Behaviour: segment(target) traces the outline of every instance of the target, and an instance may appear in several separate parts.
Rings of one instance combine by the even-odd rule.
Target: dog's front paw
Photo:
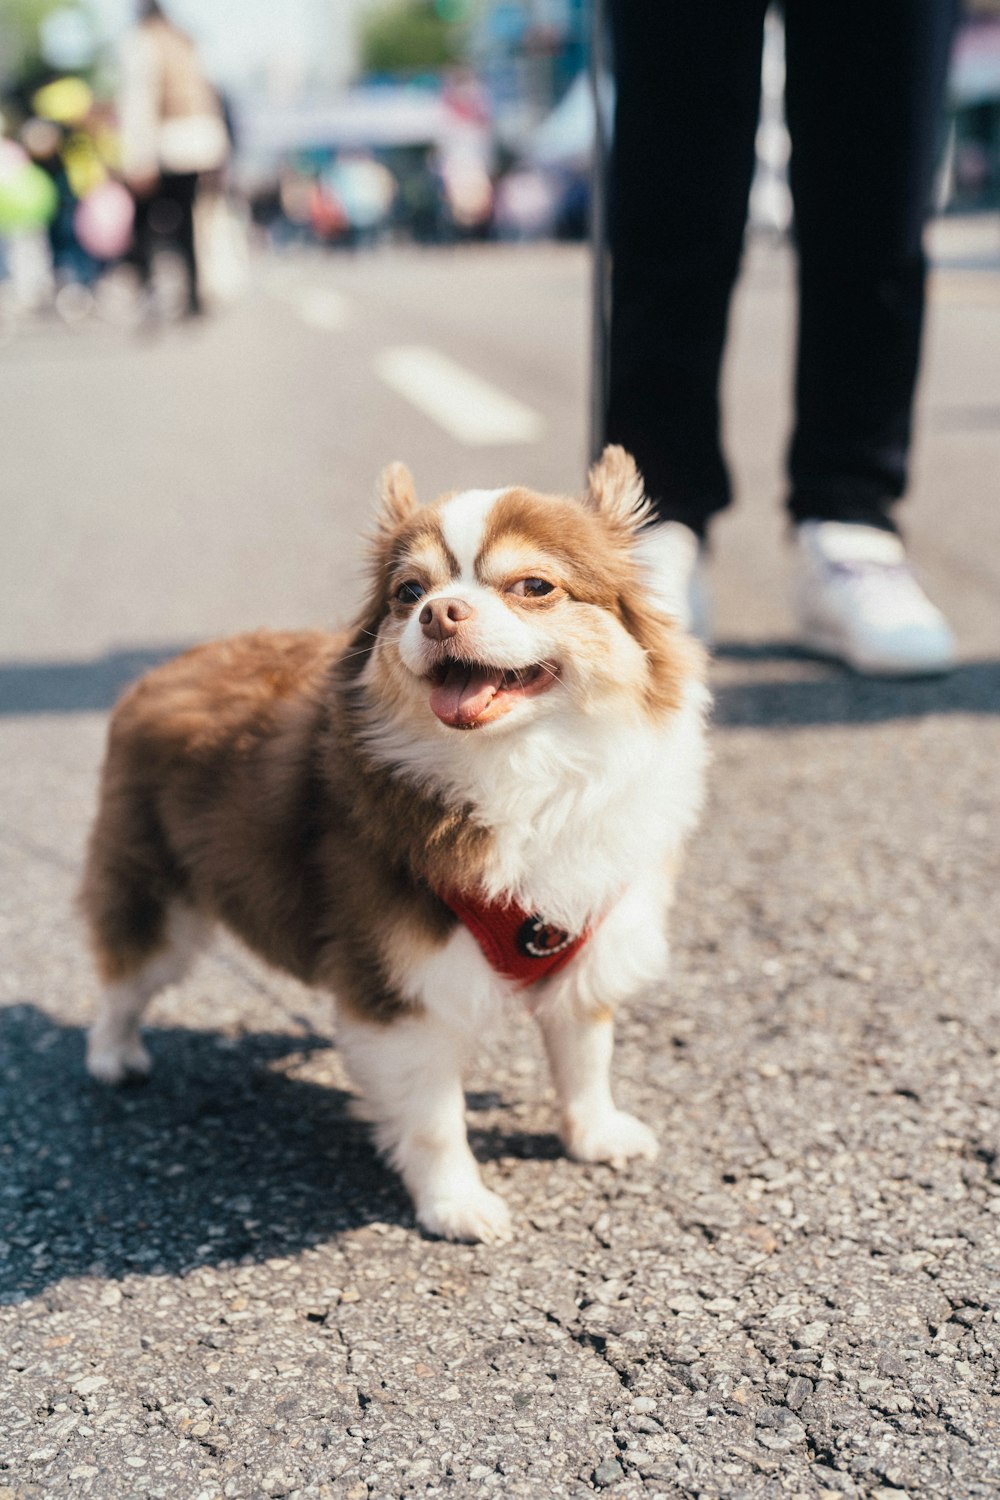
[[[576,1160],[590,1162],[606,1162],[616,1167],[623,1165],[628,1159],[637,1157],[652,1159],[658,1154],[658,1143],[651,1129],[635,1117],[623,1111],[613,1110],[605,1114],[579,1121],[568,1120],[564,1125],[563,1138],[567,1151]]]
[[[500,1196],[479,1183],[457,1190],[444,1191],[427,1197],[416,1205],[417,1217],[423,1228],[432,1234],[451,1240],[496,1244],[509,1240],[512,1235],[511,1217],[506,1204]]]
[[[117,1085],[145,1077],[150,1071],[153,1061],[138,1035],[125,1039],[111,1039],[102,1035],[100,1029],[96,1027],[88,1035],[86,1068],[91,1077],[104,1084]]]

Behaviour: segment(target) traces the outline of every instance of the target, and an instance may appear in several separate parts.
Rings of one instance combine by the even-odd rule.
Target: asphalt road
[[[720,638],[711,800],[681,885],[670,990],[632,1007],[620,1025],[619,1096],[660,1132],[661,1159],[620,1174],[561,1158],[537,1038],[519,1016],[485,1046],[468,1081],[472,1138],[488,1181],[511,1201],[519,1235],[504,1249],[450,1245],[421,1237],[402,1191],[351,1119],[327,1001],[263,970],[226,942],[149,1014],[155,1076],[147,1087],[108,1093],[85,1080],[81,1058],[94,986],[72,905],[110,702],[142,666],[196,639],[245,627],[342,621],[358,596],[359,546],[376,472],[392,457],[408,460],[423,491],[513,481],[575,489],[584,468],[586,259],[574,248],[300,259],[259,266],[248,298],[205,326],[143,339],[103,325],[17,327],[0,350],[2,533],[0,552],[0,862],[0,1497],[263,1497],[464,1495],[672,1497],[986,1497],[1000,1493],[1000,1103],[997,1081],[1000,835],[1000,279],[995,251],[955,229],[941,236],[908,537],[929,589],[957,626],[963,665],[942,683],[868,684],[789,650],[780,485],[793,305],[786,252],[757,245],[735,316],[726,403],[741,503],[720,525],[713,565]],[[527,409],[521,440],[474,444],[451,433],[384,379],[387,350],[443,353]]]

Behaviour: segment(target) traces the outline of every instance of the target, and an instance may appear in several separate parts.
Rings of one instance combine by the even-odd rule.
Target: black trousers
[[[147,287],[151,284],[153,258],[158,249],[174,249],[180,256],[187,272],[187,312],[196,313],[201,310],[194,228],[194,209],[199,180],[198,173],[177,174],[163,172],[151,195],[136,198],[132,249],[130,257],[138,272],[143,285]]]
[[[931,191],[947,62],[957,0],[785,0],[787,118],[792,141],[791,178],[799,275],[799,309],[794,428],[788,460],[791,517],[850,520],[895,529],[889,510],[905,488],[925,297],[925,260],[922,233]],[[720,443],[719,377],[731,292],[738,272],[754,163],[765,0],[610,0],[617,85],[611,192],[612,310],[605,437],[633,451],[660,514],[703,532],[710,516],[730,503],[731,485]]]

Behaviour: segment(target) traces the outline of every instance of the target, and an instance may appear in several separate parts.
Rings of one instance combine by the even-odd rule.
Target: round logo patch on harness
[[[587,942],[591,934],[590,927],[575,936],[541,916],[504,899],[489,901],[476,894],[470,896],[440,888],[436,893],[471,933],[492,968],[524,989],[552,976],[565,966]]]
[[[527,957],[538,959],[548,959],[564,951],[577,940],[573,935],[548,922],[537,913],[526,919],[519,928],[516,940],[519,951]]]

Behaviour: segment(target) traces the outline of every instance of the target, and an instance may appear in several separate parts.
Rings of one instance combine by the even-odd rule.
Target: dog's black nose
[[[428,601],[421,610],[418,618],[424,633],[430,639],[441,641],[456,634],[460,623],[473,615],[472,606],[462,599],[443,597]]]

